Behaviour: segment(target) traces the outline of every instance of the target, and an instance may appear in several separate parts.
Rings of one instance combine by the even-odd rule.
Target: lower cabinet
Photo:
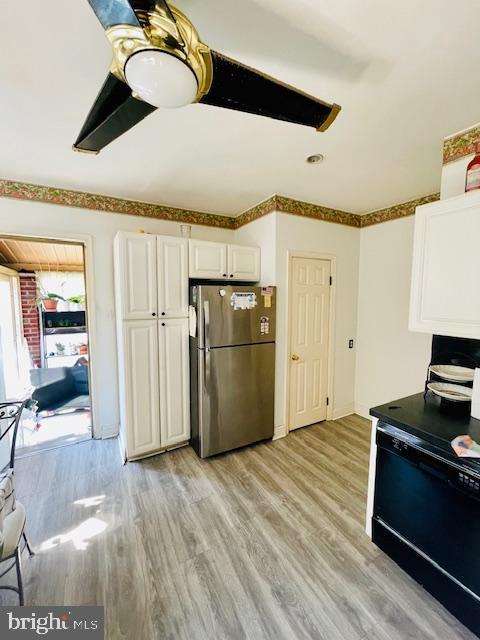
[[[158,323],[159,328],[160,394],[161,436],[162,446],[169,447],[184,442],[190,438],[190,416],[189,409],[190,405],[189,382],[189,340],[188,319],[179,319],[168,319]]]
[[[126,450],[127,458],[139,457],[161,448],[159,381],[159,370],[157,320],[135,320],[123,322],[123,362],[118,363],[124,378],[120,385],[121,417],[122,436]]]
[[[188,352],[189,346],[188,319],[179,319],[123,321],[120,326],[119,347],[121,436],[126,459],[141,458],[188,441],[190,436],[189,403],[189,361]]]

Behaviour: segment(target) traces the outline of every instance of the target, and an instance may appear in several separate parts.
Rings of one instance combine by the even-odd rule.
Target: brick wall
[[[40,340],[39,315],[36,303],[37,291],[36,278],[34,274],[20,274],[20,288],[24,335],[27,342],[34,366],[40,367],[41,363]]]

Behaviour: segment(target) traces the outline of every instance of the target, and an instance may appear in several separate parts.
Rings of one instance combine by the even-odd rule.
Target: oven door
[[[467,466],[443,459],[440,455],[411,443],[407,433],[404,440],[399,430],[382,424],[377,431],[377,458],[374,512],[374,522],[386,525],[392,532],[397,534],[475,595],[480,597],[480,475]]]

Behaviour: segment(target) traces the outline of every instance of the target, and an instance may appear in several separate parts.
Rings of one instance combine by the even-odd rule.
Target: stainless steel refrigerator
[[[191,317],[190,322],[191,429],[191,444],[199,456],[203,458],[273,437],[274,423],[275,333],[276,287],[221,285],[191,285],[190,292]]]

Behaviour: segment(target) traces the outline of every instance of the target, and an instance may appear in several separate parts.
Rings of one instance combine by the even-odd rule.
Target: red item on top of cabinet
[[[476,189],[480,189],[480,142],[478,142],[475,147],[475,151],[476,155],[470,162],[467,167],[466,177],[465,192],[471,191]]]

